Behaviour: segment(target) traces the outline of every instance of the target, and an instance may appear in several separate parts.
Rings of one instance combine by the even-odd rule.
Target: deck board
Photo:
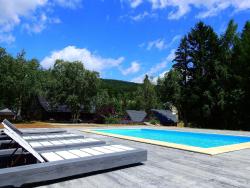
[[[115,188],[124,187],[162,188],[164,187],[177,188],[181,187],[184,188],[209,188],[213,187],[218,188],[224,187],[228,188],[235,187],[250,188],[250,149],[246,149],[212,156],[175,149],[125,140],[106,136],[84,133],[85,136],[105,141],[123,144],[127,146],[136,147],[148,150],[148,161],[142,165],[119,169],[118,170],[99,173],[58,182],[55,182],[48,185],[39,186],[44,188],[79,187],[100,187],[104,188],[117,187]],[[197,131],[233,134],[240,135],[242,134],[250,136],[250,132],[237,132],[225,131],[205,130],[193,129]],[[187,129],[185,130],[189,131],[192,129]]]

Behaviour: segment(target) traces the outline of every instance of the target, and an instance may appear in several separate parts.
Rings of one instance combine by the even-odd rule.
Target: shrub
[[[106,117],[105,120],[105,124],[119,124],[120,123],[120,119],[119,118],[114,116],[109,116],[111,117]]]
[[[151,124],[156,125],[156,124],[160,124],[160,121],[156,119],[151,119],[150,122]]]

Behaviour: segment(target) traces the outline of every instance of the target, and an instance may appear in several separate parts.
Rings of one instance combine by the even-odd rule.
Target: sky
[[[243,29],[244,24],[250,17],[250,0],[0,0],[0,46],[6,49],[10,54],[15,55],[22,50],[25,50],[28,59],[34,58],[38,59],[42,68],[47,69],[51,68],[56,59],[62,59],[68,61],[81,61],[87,69],[99,72],[102,78],[117,79],[141,83],[146,73],[155,80],[171,69],[173,63],[174,53],[182,37],[190,31],[198,21],[202,21],[212,26],[216,32],[220,35],[224,32],[230,19],[234,19],[239,26],[239,31]]]

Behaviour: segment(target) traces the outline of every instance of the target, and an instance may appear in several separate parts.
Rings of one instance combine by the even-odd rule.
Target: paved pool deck
[[[138,187],[149,188],[157,187],[182,188],[194,188],[229,187],[227,188],[235,187],[250,188],[250,149],[246,149],[212,156],[176,149],[158,146],[111,137],[83,132],[82,134],[88,137],[96,138],[111,143],[113,142],[125,144],[129,146],[141,148],[148,150],[148,161],[141,165],[122,168],[104,172],[99,172],[53,182],[48,183],[43,185],[39,184],[36,186],[46,188],[76,188],[80,187],[93,188],[111,188],[129,187],[134,188]],[[245,135],[250,136],[250,132],[236,131],[213,130],[167,127],[168,128],[159,127],[165,129],[178,130],[203,132],[240,135]],[[77,132],[87,128],[83,128],[80,127],[68,128],[66,129]]]

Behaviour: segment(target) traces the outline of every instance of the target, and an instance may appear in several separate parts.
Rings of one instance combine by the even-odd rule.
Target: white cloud
[[[143,0],[127,0],[131,7],[134,8],[138,7],[141,3],[142,5]],[[121,2],[127,1],[125,0],[121,0]]]
[[[38,33],[42,32],[46,28],[48,24],[57,24],[61,23],[61,20],[58,18],[54,18],[46,17],[48,16],[44,13],[42,13],[38,18],[38,16],[33,18],[33,20],[28,23],[23,24],[23,28],[29,33]]]
[[[92,70],[98,71],[102,71],[102,70],[114,67],[118,67],[124,60],[124,57],[120,57],[116,59],[112,58],[104,58],[100,56],[89,51],[88,49],[84,48],[78,48],[74,46],[68,46],[63,49],[57,51],[53,51],[50,56],[45,57],[41,62],[41,66],[46,69],[53,67],[54,64],[57,59],[59,59],[67,61],[81,61],[87,69]]]
[[[172,49],[166,59],[166,61],[170,62],[171,61],[172,62],[173,61],[175,57],[175,53],[176,49]]]
[[[169,54],[164,60],[163,58],[163,61],[150,68],[146,73],[142,74],[137,77],[134,78],[130,81],[138,83],[142,83],[144,78],[145,78],[145,75],[148,75],[153,78],[153,82],[156,78],[154,77],[158,77],[157,78],[159,77],[154,75],[158,73],[161,71],[162,71],[162,70],[167,68],[167,64],[173,61],[174,57],[175,57],[175,53],[176,49],[172,49]],[[165,72],[161,73],[162,74],[163,74],[168,71],[163,71]]]
[[[149,75],[153,75],[163,69],[166,68],[168,62],[165,58],[161,63],[156,64],[154,67],[150,68],[150,70],[146,73]]]
[[[15,37],[11,33],[14,28],[21,23],[21,18],[24,17],[28,17],[30,16],[38,9],[45,6],[47,4],[47,0],[35,0],[31,1],[27,0],[14,0],[8,1],[4,0],[0,0],[0,39],[0,43],[5,43],[9,44],[15,41]]]
[[[25,17],[29,16],[37,9],[44,6],[47,2],[47,0],[31,0],[33,1],[25,0],[14,0],[8,1],[4,0],[0,0],[0,5],[1,3],[0,10],[0,31],[4,32],[8,32],[10,31],[17,25],[21,22],[21,17]]]
[[[53,10],[58,6],[62,6],[68,8],[77,8],[82,0],[25,0],[0,0],[0,33],[1,37],[6,36],[13,36],[1,41],[0,42],[7,42],[5,41],[13,42],[15,38],[12,33],[17,26],[21,26],[30,33],[33,32],[38,33],[45,29],[48,24],[60,23],[61,22],[59,18],[55,18],[53,14]]]
[[[146,74],[142,74],[142,75],[136,77],[131,80],[131,82],[138,83],[143,83],[143,81],[145,77]]]
[[[150,13],[146,11],[145,11],[142,13],[138,14],[134,16],[130,16],[131,19],[135,21],[140,21],[146,18],[156,18],[157,16],[157,14],[155,13]]]
[[[157,50],[161,50],[172,47],[172,45],[174,45],[181,37],[180,35],[176,35],[176,37],[175,35],[169,43],[168,43],[164,40],[166,39],[160,39],[162,38],[152,41],[148,42],[147,45],[146,49],[149,50],[153,49],[154,48],[159,49]],[[142,43],[138,46],[141,47],[143,47],[147,44],[143,43]]]
[[[147,50],[152,50],[150,49],[155,48],[159,50],[162,50],[166,48],[166,44],[164,39],[156,39],[158,40],[150,41],[147,46]]]
[[[128,1],[133,9],[137,7],[145,2],[150,3],[152,7],[152,9],[156,10],[157,9],[164,9],[168,8],[172,9],[168,15],[168,19],[178,19],[182,17],[191,11],[192,8],[196,8],[200,10],[201,10],[196,17],[200,18],[204,18],[208,17],[215,16],[220,12],[229,8],[233,8],[234,11],[240,11],[249,10],[250,8],[250,1],[248,0],[143,0],[143,2],[141,2],[136,6],[132,6],[131,1]]]
[[[127,74],[137,73],[140,69],[140,64],[138,62],[134,61],[135,62],[132,62],[130,67],[124,70],[122,69],[120,69],[123,75],[129,75]]]
[[[162,77],[166,76],[164,75],[170,71],[165,71],[161,73],[157,76],[155,76],[152,80],[154,81],[152,82],[156,84],[159,78],[164,78]]]
[[[121,16],[120,15],[120,19],[129,19],[133,21],[138,22],[143,20],[147,18],[158,18],[158,14],[152,12],[144,11],[144,12],[137,14],[134,15],[128,14]]]
[[[13,35],[9,34],[0,34],[0,43],[4,43],[9,44],[14,42],[15,41],[15,37]]]
[[[181,35],[177,35],[173,37],[171,41],[168,45],[168,46],[172,46],[175,42],[177,42],[181,39]]]
[[[75,9],[79,7],[81,7],[82,1],[83,0],[55,0],[55,3],[63,7],[68,8]]]

